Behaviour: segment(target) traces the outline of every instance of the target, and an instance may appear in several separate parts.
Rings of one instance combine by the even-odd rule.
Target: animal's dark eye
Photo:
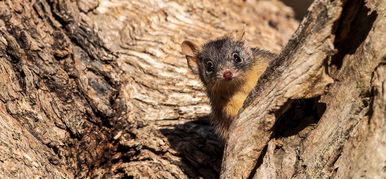
[[[208,60],[205,65],[207,73],[208,72],[212,72],[214,69],[214,65],[212,61]]]
[[[242,58],[240,57],[238,53],[233,53],[232,55],[234,62],[239,63],[243,62],[242,61]]]

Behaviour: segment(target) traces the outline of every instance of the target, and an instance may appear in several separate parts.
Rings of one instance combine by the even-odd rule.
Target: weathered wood
[[[355,178],[361,176],[372,178],[376,176],[386,177],[386,173],[384,169],[385,155],[385,137],[383,133],[385,129],[385,107],[380,87],[386,73],[381,74],[386,57],[386,36],[385,1],[380,0],[366,1],[359,0],[353,1],[337,1],[317,0],[312,5],[307,15],[293,37],[259,82],[254,92],[250,96],[245,108],[231,127],[230,137],[227,142],[222,165],[221,178],[270,178],[274,177],[285,178]],[[311,115],[304,115],[305,110],[298,114],[296,108],[306,109],[306,105],[311,105]],[[301,99],[314,98],[312,103]],[[304,116],[299,120],[298,115]]]
[[[386,0],[316,0],[290,42],[281,50],[298,25],[292,16],[292,11],[276,0],[244,1],[211,1],[99,0],[79,0],[75,1],[49,0],[24,1],[20,0],[0,0],[0,178],[121,178],[125,177],[144,178],[218,178],[221,170],[222,178],[364,178],[385,177],[386,145],[386,103],[386,65],[386,36]],[[197,78],[188,72],[186,61],[180,51],[180,44],[185,38],[200,43],[238,29],[246,25],[247,39],[251,46],[282,53],[261,79],[246,103],[245,108],[233,124],[221,164],[223,145],[205,120],[209,111],[206,97]]]
[[[180,44],[185,38],[200,42],[219,37],[246,24],[247,38],[252,46],[278,52],[287,41],[297,25],[289,8],[276,1],[191,1],[120,0],[116,1],[104,0],[99,1],[81,0],[73,1],[49,0],[24,1],[20,0],[0,0],[0,178],[86,178],[119,177],[178,178],[217,178],[219,174],[223,146],[205,121],[209,108],[202,86],[194,76],[188,72],[186,62],[180,51]]]

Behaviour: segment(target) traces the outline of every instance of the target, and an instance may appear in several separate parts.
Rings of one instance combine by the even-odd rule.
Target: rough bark
[[[297,26],[290,9],[277,1],[201,1],[189,2],[185,1],[133,0],[128,1],[116,0],[87,1],[41,0],[26,1],[20,0],[2,0],[0,7],[0,178],[105,178],[140,177],[157,178],[215,178],[219,176],[223,146],[205,120],[209,112],[209,107],[201,85],[196,77],[189,73],[184,58],[180,52],[180,43],[187,38],[199,42],[219,37],[246,24],[248,40],[252,46],[279,52]]]
[[[386,2],[382,0],[366,0],[343,1],[316,0],[312,5],[295,34],[283,50],[278,58],[270,64],[269,70],[263,75],[238,118],[231,127],[230,136],[227,142],[222,165],[221,178],[361,178],[386,178],[386,147],[385,124],[386,116],[385,95],[386,23]]]
[[[144,0],[108,0],[92,1],[36,0],[32,1],[4,0],[0,2],[0,178],[145,178],[330,178],[386,177],[386,18],[386,0],[316,0],[294,35],[297,24],[290,9],[278,1],[234,1],[222,0],[216,1]],[[202,42],[219,37],[233,30],[241,28],[246,25],[248,42],[253,46],[280,53],[279,57],[272,62],[245,104],[244,109],[231,127],[231,134],[225,145],[225,152],[221,163],[223,145],[206,121],[210,109],[198,78],[188,72],[186,62],[179,49],[181,42],[186,39]]]

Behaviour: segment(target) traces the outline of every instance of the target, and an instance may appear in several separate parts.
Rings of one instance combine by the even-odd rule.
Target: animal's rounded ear
[[[186,56],[187,62],[189,68],[193,74],[198,74],[199,72],[198,59],[195,57]]]
[[[239,30],[233,31],[233,32],[229,34],[231,35],[228,35],[228,36],[236,41],[244,41],[246,40],[245,33],[245,26],[244,26]]]
[[[197,56],[199,52],[199,50],[198,46],[193,43],[189,41],[184,41],[181,45],[182,53],[186,56],[187,62],[189,68],[192,72],[194,74],[198,74],[198,60]]]
[[[185,41],[181,44],[181,48],[184,55],[188,56],[192,56],[192,57],[197,55],[199,51],[198,46],[192,42],[190,41]]]
[[[245,41],[245,29],[244,28],[235,32],[235,37],[234,38],[238,41]]]

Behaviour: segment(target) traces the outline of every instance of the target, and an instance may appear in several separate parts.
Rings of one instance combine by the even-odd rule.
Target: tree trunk
[[[386,176],[386,91],[385,39],[386,23],[385,0],[371,0],[337,1],[317,0],[289,43],[282,49],[298,25],[291,10],[280,2],[263,0],[233,1],[223,0],[213,1],[98,0],[37,0],[28,2],[20,0],[5,0],[0,2],[0,178],[146,178],[219,178],[263,178],[325,178],[329,177],[348,178]],[[252,46],[280,53],[280,57],[274,60],[245,104],[245,108],[231,127],[231,134],[225,145],[225,152],[221,163],[224,147],[206,121],[210,109],[202,86],[194,75],[189,73],[186,62],[180,51],[180,43],[186,39],[202,42],[219,37],[231,31],[242,28],[244,23],[246,27],[248,41]]]
[[[186,62],[180,51],[180,43],[186,38],[202,41],[219,36],[242,27],[242,23],[246,24],[250,42],[254,45],[278,52],[296,28],[297,22],[293,20],[291,10],[280,3],[267,1],[256,2],[198,1],[194,2],[176,1],[133,0],[129,1],[118,0],[86,1],[39,0],[26,2],[21,0],[0,0],[0,123],[0,178],[83,178],[88,177],[107,178],[111,177],[188,178],[215,178],[219,176],[223,146],[205,120],[210,110],[202,87],[194,75],[188,73]]]
[[[386,120],[385,64],[386,54],[386,20],[384,16],[386,12],[386,2],[381,0],[362,0],[344,1],[316,0],[310,8],[308,13],[295,33],[278,58],[272,62],[245,104],[245,108],[231,127],[229,139],[226,144],[221,173],[221,178],[360,178],[386,178]]]

